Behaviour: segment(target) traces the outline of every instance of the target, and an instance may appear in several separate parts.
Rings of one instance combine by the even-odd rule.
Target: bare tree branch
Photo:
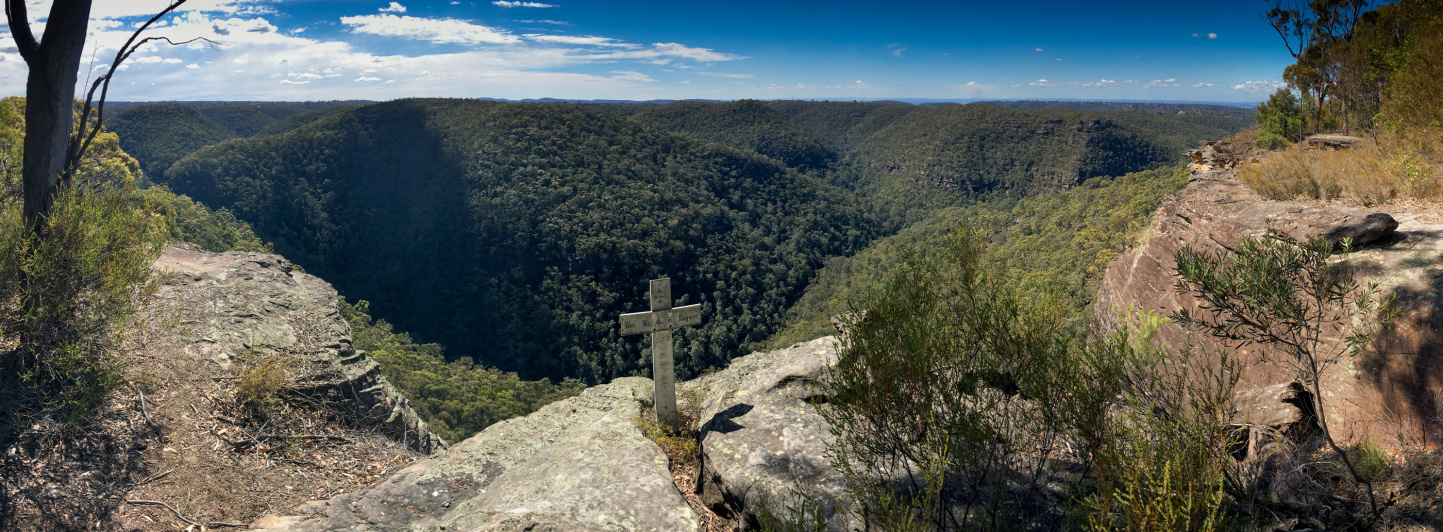
[[[20,54],[27,64],[33,63],[37,57],[40,44],[36,41],[29,25],[28,14],[24,0],[5,0],[6,13],[13,39],[16,43]]]
[[[176,42],[167,37],[148,37],[140,40],[140,35],[162,18],[184,4],[188,0],[175,0],[169,6],[146,21],[133,33],[117,52],[115,58],[105,73],[94,81],[87,94],[75,135],[71,137],[67,155],[67,163],[61,177],[62,182],[68,183],[80,166],[81,159],[103,126],[103,112],[111,79],[123,62],[144,45],[152,42],[163,41],[173,46],[177,46],[202,41],[215,45],[213,41],[200,37],[180,42]],[[89,119],[93,107],[97,116],[92,126]],[[100,88],[100,99],[95,101],[95,91]]]

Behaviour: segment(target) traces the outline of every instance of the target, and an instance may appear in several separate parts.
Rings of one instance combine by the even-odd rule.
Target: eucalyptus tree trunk
[[[56,0],[52,5],[42,39],[37,42],[31,30],[24,0],[6,0],[5,4],[10,30],[19,51],[29,69],[26,92],[24,155],[22,161],[23,211],[26,222],[37,232],[43,231],[44,218],[52,206],[67,164],[74,118],[75,85],[77,81],[79,64],[85,45],[91,0]]]

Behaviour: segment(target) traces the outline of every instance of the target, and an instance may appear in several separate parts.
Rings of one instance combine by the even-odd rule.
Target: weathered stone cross
[[[651,333],[652,347],[654,391],[654,407],[658,422],[665,424],[674,431],[679,429],[675,392],[672,329],[701,324],[701,304],[694,304],[672,309],[670,278],[650,280],[650,311],[624,314],[620,318],[622,335]]]

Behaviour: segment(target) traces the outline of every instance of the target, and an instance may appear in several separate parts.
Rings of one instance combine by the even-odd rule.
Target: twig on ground
[[[180,512],[170,505],[162,501],[140,500],[126,500],[126,504],[139,505],[147,505],[162,506],[168,509],[176,515],[176,517],[188,524],[193,525],[197,525],[199,524],[183,516]]]

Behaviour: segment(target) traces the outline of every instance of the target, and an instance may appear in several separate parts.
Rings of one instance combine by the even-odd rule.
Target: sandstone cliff
[[[1274,231],[1300,240],[1323,234],[1336,239],[1349,235],[1363,245],[1342,259],[1355,268],[1362,284],[1375,283],[1384,295],[1396,295],[1404,314],[1379,340],[1373,351],[1346,361],[1326,374],[1321,386],[1334,435],[1350,442],[1367,438],[1386,447],[1407,444],[1436,445],[1441,435],[1437,419],[1443,391],[1443,346],[1438,335],[1443,319],[1437,294],[1443,283],[1443,219],[1426,210],[1389,206],[1385,217],[1377,211],[1316,202],[1265,201],[1238,181],[1234,169],[1238,163],[1221,144],[1197,154],[1189,186],[1164,200],[1156,212],[1153,224],[1137,247],[1114,261],[1105,272],[1095,307],[1104,322],[1115,320],[1114,309],[1130,305],[1167,314],[1182,309],[1198,311],[1198,301],[1175,290],[1174,253],[1187,246],[1214,252],[1234,245],[1240,237]],[[1243,413],[1276,426],[1297,421],[1302,414],[1288,402],[1297,402],[1295,375],[1282,364],[1262,360],[1255,346],[1232,351],[1242,365],[1237,402]],[[1227,348],[1216,339],[1168,323],[1158,335],[1174,349],[1187,346],[1210,351]],[[1396,234],[1389,220],[1396,218]],[[1328,341],[1339,342],[1336,333]]]

